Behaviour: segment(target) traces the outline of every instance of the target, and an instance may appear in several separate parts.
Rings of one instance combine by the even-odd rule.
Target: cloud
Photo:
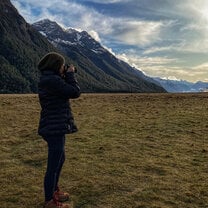
[[[144,68],[143,69],[147,75],[154,77],[174,77],[177,79],[187,80],[193,82],[200,81],[198,80],[205,81],[206,81],[208,74],[208,72],[207,71],[203,71],[195,70],[194,69],[190,67],[191,68],[186,67],[186,68],[166,66],[148,66]]]
[[[208,62],[204,62],[206,63],[203,63],[192,68],[195,69],[193,70],[204,72],[202,71],[206,71],[208,74]]]
[[[128,55],[124,53],[115,55],[118,56],[116,57],[128,63],[132,66],[142,71],[146,74],[152,76],[158,76],[162,74],[162,73],[166,73],[164,74],[167,75],[166,70],[165,70],[169,64],[177,62],[179,60],[169,58],[167,57],[142,57],[137,55],[133,53],[131,54],[128,53]]]
[[[101,42],[99,35],[96,31],[92,30],[88,32],[96,41]]]
[[[181,43],[177,44],[173,44],[165,46],[155,46],[146,48],[143,52],[144,56],[145,55],[157,54],[158,52],[181,53],[187,53],[185,54],[193,53],[191,54],[196,53],[204,54],[208,53],[208,39],[201,39],[200,41],[198,40],[186,41],[188,40],[181,40]]]
[[[28,22],[32,23],[41,19],[49,18],[56,21],[68,26],[75,20],[76,20],[77,17],[78,19],[84,15],[81,15],[87,13],[87,8],[77,3],[65,0],[60,1],[58,0],[48,0],[44,1],[40,0],[11,0],[11,1],[17,8],[26,19]],[[36,10],[37,12],[34,11],[34,7]],[[68,21],[68,25],[67,24]]]
[[[134,50],[131,50],[126,53],[118,54],[117,53],[117,58],[118,58],[128,63],[132,66],[144,72],[146,75],[154,77],[175,77],[175,79],[180,80],[178,79],[188,80],[194,82],[199,81],[197,80],[205,81],[207,81],[206,80],[208,76],[208,62],[203,63],[195,66],[189,67],[184,67],[180,66],[181,62],[183,62],[182,60],[175,58],[164,57],[156,56],[157,57],[140,56],[136,55]]]
[[[116,20],[114,23],[116,30],[112,32],[115,36],[115,38],[123,42],[124,43],[132,45],[138,45],[142,46],[151,44],[154,42],[159,40],[159,36],[161,28],[165,25],[161,22],[145,21],[136,21],[125,19],[120,19],[120,20],[118,24]]]
[[[139,67],[137,68],[144,68],[148,66],[154,66],[167,65],[171,63],[179,62],[179,60],[171,58],[165,57],[158,57],[160,56],[154,57],[150,57],[146,56],[142,57],[135,54],[127,54],[123,53],[121,54],[117,54],[116,56],[120,59],[127,62],[132,65],[133,64],[137,66]]]
[[[169,80],[180,81],[180,79],[178,79],[174,76],[170,76],[166,77],[162,77],[162,79]]]

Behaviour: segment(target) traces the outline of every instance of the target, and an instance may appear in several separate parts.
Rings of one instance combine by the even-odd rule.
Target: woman
[[[44,180],[45,202],[44,208],[70,208],[69,204],[63,204],[62,202],[69,200],[69,194],[65,192],[60,191],[58,184],[60,173],[65,160],[65,152],[64,148],[65,144],[65,134],[73,133],[77,131],[77,127],[74,123],[74,121],[70,106],[69,99],[72,98],[78,98],[80,95],[80,89],[77,81],[74,76],[75,69],[73,65],[71,65],[65,70],[65,62],[64,58],[59,53],[52,52],[45,55],[40,61],[38,65],[41,75],[38,87],[39,87],[39,99],[41,107],[41,112],[38,132],[48,144],[48,157],[47,168]]]

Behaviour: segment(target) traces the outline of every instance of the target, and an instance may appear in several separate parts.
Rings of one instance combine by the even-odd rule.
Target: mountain
[[[19,15],[18,11],[14,7],[9,0],[1,0],[0,3],[0,93],[16,93],[37,92],[37,83],[39,75],[37,69],[37,63],[42,55],[49,51],[56,50],[48,41],[48,40],[41,35]]]
[[[206,91],[207,93],[208,89],[208,82],[205,82],[199,81],[195,83],[193,83],[192,88],[193,89],[194,89],[199,92],[205,92]]]
[[[85,31],[80,32],[76,30],[71,28],[65,29],[55,22],[46,19],[35,23],[32,26],[48,39],[52,44],[69,57],[70,57],[75,65],[77,65],[78,71],[78,75],[88,81],[87,82],[87,86],[82,86],[90,91],[103,92],[166,92],[161,86],[157,85],[153,79],[149,78],[149,81],[141,76],[138,71],[126,63],[118,59],[101,45],[101,44],[94,39]]]
[[[195,83],[190,82],[183,80],[177,80],[163,79],[156,77],[158,78],[154,78],[159,84],[169,92],[203,92],[208,90],[208,84],[207,82],[203,82],[199,81]]]

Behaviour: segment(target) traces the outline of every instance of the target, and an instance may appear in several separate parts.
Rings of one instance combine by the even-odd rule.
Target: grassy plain
[[[208,94],[202,93],[200,94],[83,94],[78,100],[72,100],[72,106],[76,122],[79,127],[79,133],[67,136],[66,149],[66,158],[60,181],[61,187],[71,194],[75,208],[208,208]],[[46,144],[37,133],[40,107],[38,103],[37,95],[0,95],[0,178],[0,208],[41,208],[43,201],[43,179],[46,166],[47,150]]]

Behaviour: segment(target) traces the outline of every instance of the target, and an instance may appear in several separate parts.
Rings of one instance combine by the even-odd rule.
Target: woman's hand
[[[70,64],[69,69],[68,67],[67,72],[75,72],[75,68],[73,64]]]

